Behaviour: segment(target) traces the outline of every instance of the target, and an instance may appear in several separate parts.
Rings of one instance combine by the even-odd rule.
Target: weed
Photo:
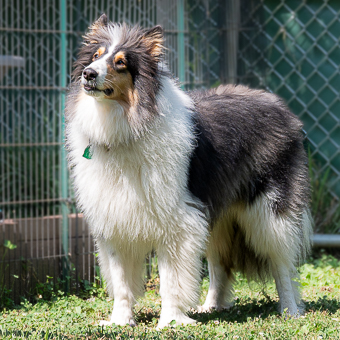
[[[4,261],[8,251],[15,249],[17,246],[14,244],[9,240],[5,240],[3,245],[4,249],[3,255],[1,260],[0,263],[0,309],[4,307],[10,307],[14,305],[14,301],[11,297],[12,287],[8,288],[5,283],[5,274],[6,270],[9,266],[9,264],[4,265],[5,261]],[[16,275],[11,275],[16,279],[19,277]]]

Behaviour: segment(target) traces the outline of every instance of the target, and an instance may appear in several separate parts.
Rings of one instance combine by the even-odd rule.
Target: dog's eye
[[[99,53],[98,52],[94,54],[92,60],[93,61],[99,58]]]
[[[122,66],[126,64],[125,63],[123,60],[118,60],[116,63],[116,65]]]

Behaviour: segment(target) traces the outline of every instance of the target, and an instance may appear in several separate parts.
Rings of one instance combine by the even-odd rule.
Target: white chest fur
[[[73,177],[79,206],[87,218],[95,236],[107,238],[119,237],[127,240],[146,239],[155,241],[169,233],[178,232],[178,228],[188,228],[188,224],[199,225],[203,227],[202,216],[194,206],[200,205],[190,194],[187,189],[189,161],[193,146],[193,134],[191,125],[190,112],[187,108],[191,105],[190,100],[171,83],[168,79],[158,97],[160,115],[157,124],[143,136],[136,140],[131,140],[131,132],[123,110],[117,103],[101,103],[90,97],[83,97],[75,109],[74,119],[69,123],[67,132],[70,151],[70,163],[73,168]],[[93,155],[91,161],[81,156],[91,140]],[[105,146],[110,143],[110,150]]]

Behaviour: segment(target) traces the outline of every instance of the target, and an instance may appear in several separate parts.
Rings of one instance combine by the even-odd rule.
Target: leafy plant
[[[340,205],[339,200],[332,196],[329,190],[328,184],[330,180],[330,168],[328,168],[323,172],[321,172],[318,165],[312,157],[310,151],[308,152],[309,162],[309,172],[311,181],[312,193],[311,211],[315,222],[315,232],[324,233],[340,233]]]
[[[4,250],[2,258],[0,264],[0,308],[5,307],[9,307],[13,305],[14,303],[12,299],[11,300],[11,295],[12,289],[5,286],[5,272],[9,265],[9,264],[4,265],[6,256],[8,251],[11,250],[16,249],[14,248],[18,247],[9,240],[5,240],[3,245],[5,249]],[[13,276],[16,280],[18,277],[17,275],[13,275]]]
[[[90,282],[87,280],[80,280],[81,290],[79,296],[83,298],[99,297],[102,298],[107,296],[106,290],[106,286],[104,282],[101,278],[100,276],[96,276],[94,282]]]

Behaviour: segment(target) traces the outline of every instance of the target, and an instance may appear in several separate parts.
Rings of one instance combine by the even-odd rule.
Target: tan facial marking
[[[126,68],[126,64],[127,62],[125,57],[125,53],[121,51],[120,51],[116,53],[114,59],[114,64],[119,68]]]
[[[136,105],[138,98],[136,95],[136,91],[133,84],[133,80],[131,75],[127,68],[127,62],[126,64],[125,54],[122,52],[118,52],[115,56],[112,65],[107,65],[107,69],[106,82],[109,87],[113,87],[114,91],[108,98],[119,101],[127,110],[132,107]],[[117,63],[120,61],[124,62],[121,64]]]
[[[102,47],[99,48],[94,54],[92,60],[93,61],[97,59],[105,52],[106,48],[102,46]]]

